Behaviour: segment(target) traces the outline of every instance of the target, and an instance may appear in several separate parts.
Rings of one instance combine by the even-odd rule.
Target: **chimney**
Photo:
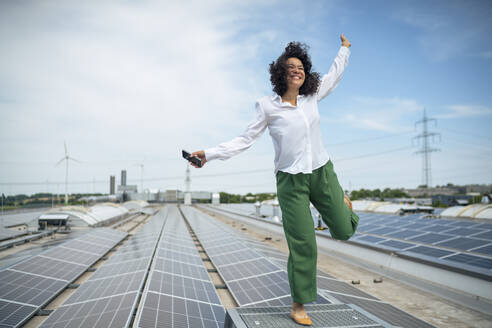
[[[115,193],[115,177],[116,176],[112,175],[110,177],[110,195],[114,195]]]
[[[126,170],[122,170],[121,173],[121,186],[126,186],[126,177],[127,175],[126,172],[127,174]]]

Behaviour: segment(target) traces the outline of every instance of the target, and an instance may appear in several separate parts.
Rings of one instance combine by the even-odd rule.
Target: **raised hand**
[[[341,34],[340,37],[342,44],[342,46],[344,46],[348,48],[352,45],[351,44],[348,40],[344,35],[345,34]]]
[[[192,152],[190,156],[192,157],[196,157],[202,160],[202,164],[201,168],[202,167],[204,166],[207,160],[206,161],[205,152],[203,150]],[[195,164],[190,162],[190,164],[196,168],[200,168],[199,166],[195,165]]]

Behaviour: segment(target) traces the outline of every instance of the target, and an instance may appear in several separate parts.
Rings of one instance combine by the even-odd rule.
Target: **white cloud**
[[[417,100],[411,99],[405,99],[397,97],[380,98],[372,97],[353,97],[348,103],[346,108],[335,111],[341,114],[338,118],[323,117],[323,121],[333,123],[337,122],[341,123],[348,124],[355,128],[393,133],[396,132],[412,131],[408,124],[408,116],[416,117],[414,113],[422,110],[423,106],[418,104]]]
[[[449,111],[446,113],[435,115],[436,118],[449,119],[458,118],[471,117],[484,116],[488,116],[492,115],[492,108],[483,106],[475,105],[451,105],[446,107]]]
[[[0,4],[0,41],[2,45],[0,56],[0,85],[5,86],[0,92],[0,152],[9,155],[9,161],[33,164],[20,167],[10,165],[0,171],[0,181],[26,181],[63,180],[64,171],[53,165],[63,154],[63,139],[67,140],[71,154],[87,163],[108,162],[107,166],[73,165],[71,172],[72,179],[99,179],[146,158],[146,176],[183,175],[185,163],[179,157],[180,148],[192,150],[209,147],[241,132],[254,113],[254,100],[265,92],[259,85],[268,85],[250,68],[256,64],[259,45],[277,38],[280,33],[274,29],[248,34],[248,42],[235,42],[240,27],[231,22],[241,8],[222,1],[192,2],[172,2],[150,1],[134,3],[123,2],[67,3],[61,1],[31,2]],[[264,2],[253,3],[260,12]]]

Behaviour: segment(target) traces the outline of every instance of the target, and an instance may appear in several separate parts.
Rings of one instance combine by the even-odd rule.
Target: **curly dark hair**
[[[273,91],[282,97],[287,90],[287,83],[286,79],[287,71],[286,62],[288,58],[294,57],[299,59],[303,64],[305,75],[305,80],[299,91],[299,94],[304,95],[312,95],[317,92],[318,87],[320,83],[320,74],[316,72],[311,72],[312,64],[308,51],[309,47],[305,44],[298,42],[289,42],[283,53],[279,56],[277,60],[271,63],[269,67],[270,76],[270,80],[273,87]]]

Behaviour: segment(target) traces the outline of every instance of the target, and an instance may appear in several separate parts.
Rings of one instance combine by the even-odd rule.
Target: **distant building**
[[[220,194],[218,193],[213,193],[212,196],[212,204],[220,204]]]
[[[451,206],[464,206],[468,205],[470,201],[473,197],[468,195],[436,195],[432,196],[432,204],[435,205],[442,204],[440,205]]]
[[[436,195],[454,195],[459,193],[458,189],[447,187],[441,187],[439,188],[425,188],[407,189],[403,190],[411,197],[430,197]]]
[[[178,201],[178,190],[166,190],[165,193],[165,202],[170,203],[177,203]]]
[[[473,185],[466,185],[466,193],[470,193],[474,192],[482,194],[487,194],[491,192],[492,192],[492,184],[486,185],[485,184],[481,185],[475,184],[471,184]]]

